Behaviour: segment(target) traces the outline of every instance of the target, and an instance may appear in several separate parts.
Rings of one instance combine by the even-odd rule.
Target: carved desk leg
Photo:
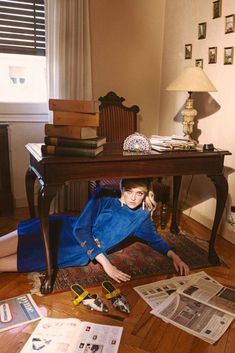
[[[34,218],[35,216],[34,196],[34,186],[36,177],[37,177],[32,168],[29,166],[26,172],[25,179],[25,183],[27,199],[29,208],[30,218]]]
[[[173,179],[173,203],[172,214],[172,218],[171,222],[170,231],[175,234],[177,234],[179,233],[179,229],[177,219],[177,210],[179,193],[181,184],[182,176],[174,176]]]
[[[220,262],[219,258],[215,250],[215,242],[217,234],[218,227],[221,220],[226,201],[228,193],[228,184],[227,179],[223,176],[225,175],[217,175],[215,176],[209,176],[209,177],[213,182],[215,186],[216,190],[216,207],[214,220],[209,243],[209,250],[208,257],[209,261],[213,264],[219,264]]]
[[[38,199],[38,204],[39,214],[44,242],[46,260],[47,268],[46,274],[42,284],[40,290],[42,294],[47,294],[51,292],[53,288],[53,271],[51,255],[50,250],[49,227],[49,217],[50,205],[53,198],[56,194],[58,187],[57,185],[45,185],[43,184],[39,190]]]

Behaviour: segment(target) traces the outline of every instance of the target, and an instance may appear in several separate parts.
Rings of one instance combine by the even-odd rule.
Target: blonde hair
[[[120,183],[120,189],[128,189],[141,187],[144,189],[145,189],[146,194],[144,200],[145,206],[152,216],[154,211],[155,210],[157,205],[155,199],[152,186],[152,180],[148,178],[139,178],[137,179],[122,179]]]

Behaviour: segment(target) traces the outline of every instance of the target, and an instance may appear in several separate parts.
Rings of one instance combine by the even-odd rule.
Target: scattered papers
[[[168,323],[170,323],[195,336],[211,344],[215,343],[225,332],[235,317],[235,290],[229,287],[225,287],[211,277],[206,272],[202,271],[192,275],[180,277],[176,277],[140,286],[134,288],[145,301],[150,305],[152,309],[151,313]]]
[[[123,329],[122,327],[116,326],[96,324],[89,322],[83,322],[75,318],[64,318],[60,319],[54,318],[43,318],[38,325],[24,346],[20,353],[31,353],[38,351],[45,353],[87,353],[91,352],[104,353],[117,353],[120,342]]]
[[[231,288],[222,285],[211,277],[205,273],[201,272],[198,276],[193,278],[189,281],[183,285],[178,288],[178,292],[185,296],[195,299],[201,302],[223,311],[234,316],[235,318],[235,290]]]
[[[170,296],[160,305],[151,311],[151,313],[167,322],[172,324],[193,335],[211,344],[215,343],[225,332],[230,325],[234,318],[232,315],[227,314],[220,310],[215,309],[207,305],[175,292]]]
[[[181,286],[189,282],[191,278],[196,276],[199,274],[191,274],[193,275],[183,276],[176,276],[169,279],[154,282],[139,286],[134,287],[134,289],[151,308],[155,308],[157,306],[161,303],[173,293]],[[201,272],[199,273],[203,273],[205,272]]]
[[[180,136],[175,135],[169,136],[152,135],[150,138],[151,148],[157,151],[164,151],[185,150],[196,150],[196,148],[195,143],[187,138]]]
[[[22,325],[38,320],[42,318],[42,316],[39,309],[30,294],[27,294],[19,296],[0,301],[0,332]]]

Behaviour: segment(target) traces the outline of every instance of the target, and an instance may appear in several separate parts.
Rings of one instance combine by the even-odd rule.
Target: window
[[[12,102],[10,103],[18,102],[47,102],[46,77],[46,62],[44,56],[21,55],[17,54],[0,54],[0,102]]]
[[[41,55],[45,56],[45,23],[44,0],[5,0],[0,2],[0,52],[3,53],[37,55]]]
[[[8,121],[13,119],[20,120],[20,116],[30,116],[33,121],[35,116],[47,113],[46,67],[45,46],[45,23],[44,0],[4,0],[0,2],[0,119],[2,114]]]

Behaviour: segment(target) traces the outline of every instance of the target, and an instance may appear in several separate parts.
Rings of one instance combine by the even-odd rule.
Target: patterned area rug
[[[123,245],[122,249],[117,249],[109,255],[109,257],[113,265],[114,265],[124,272],[130,274],[132,278],[155,275],[170,274],[175,273],[175,271],[171,260],[165,256],[155,251],[147,245],[138,241],[130,244],[127,243]],[[84,287],[92,287],[98,285],[103,281],[110,278],[104,272],[100,264],[91,262],[89,265],[82,267],[71,267],[59,270],[58,269],[56,280],[53,289],[53,293],[69,290],[70,285],[74,283],[78,283]],[[207,242],[200,241],[184,233],[180,233],[179,235],[175,235],[168,233],[164,238],[168,244],[173,245],[177,254],[189,265],[190,269],[204,268],[206,267],[213,266],[208,262]],[[34,284],[33,293],[39,293],[40,281],[43,277],[43,274],[36,273],[31,274]]]

